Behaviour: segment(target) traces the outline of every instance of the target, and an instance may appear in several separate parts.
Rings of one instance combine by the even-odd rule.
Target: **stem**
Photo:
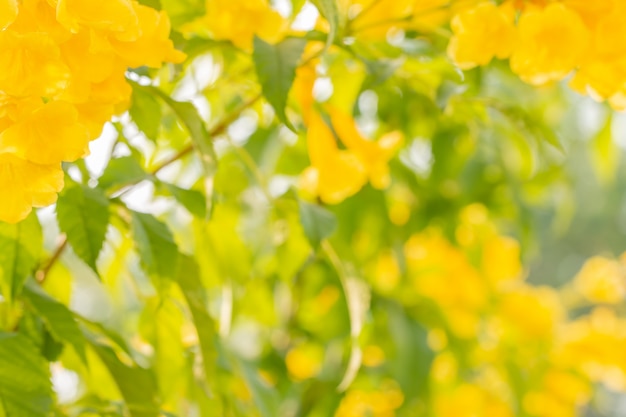
[[[51,270],[54,265],[60,258],[68,244],[67,237],[63,236],[61,241],[47,262],[46,262],[44,267],[40,269],[35,273],[35,277],[37,281],[40,285],[44,283],[48,276]]]

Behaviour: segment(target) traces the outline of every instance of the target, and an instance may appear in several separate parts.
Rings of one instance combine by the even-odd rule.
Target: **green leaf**
[[[299,201],[299,206],[300,220],[306,236],[310,243],[315,248],[317,248],[323,240],[331,235],[335,230],[337,226],[337,221],[335,216],[333,213],[322,207],[302,201]]]
[[[97,337],[89,331],[84,332],[86,339],[102,361],[112,376],[122,395],[128,408],[131,417],[158,417],[160,413],[158,388],[154,374],[150,371],[140,367],[131,361],[129,357],[123,363],[119,358],[114,349],[110,346],[101,341],[99,336]]]
[[[337,35],[339,27],[339,12],[337,4],[335,0],[312,0],[312,2],[316,7],[322,16],[328,21],[329,25],[329,31],[326,46],[326,48],[330,47],[334,41]]]
[[[24,296],[30,305],[41,318],[55,339],[71,344],[82,361],[87,365],[85,339],[72,313],[66,306],[52,298],[47,294],[38,286],[34,284],[28,284],[25,288]]]
[[[61,231],[65,233],[69,242],[77,255],[98,274],[96,262],[104,244],[110,217],[109,206],[109,201],[101,189],[93,189],[83,185],[76,185],[65,189],[59,197],[57,205],[57,220]]]
[[[286,115],[285,111],[287,104],[288,96],[294,81],[296,73],[296,69],[306,46],[306,40],[299,38],[288,38],[274,46],[255,36],[254,43],[254,49],[253,56],[256,68],[257,75],[262,87],[264,96],[273,107],[280,121],[284,123],[290,130],[295,130]]]
[[[52,411],[53,400],[48,363],[44,359],[29,338],[21,334],[9,333],[0,333],[0,411],[4,410],[6,417],[48,417]]]
[[[217,158],[211,137],[196,107],[191,102],[181,102],[174,100],[161,90],[155,87],[141,87],[160,97],[173,111],[183,124],[190,135],[194,147],[200,157],[203,167],[205,176],[204,181],[204,186],[206,194],[205,207],[205,212],[209,214],[209,208],[212,207],[212,201],[213,179],[217,170]]]
[[[0,223],[0,291],[5,298],[9,301],[13,300],[20,292],[26,280],[34,271],[39,260],[43,243],[42,231],[36,214],[33,212],[29,217],[20,223],[14,224]]]
[[[119,188],[120,187],[137,183],[152,178],[145,171],[137,160],[131,156],[124,156],[126,157],[116,158],[111,160],[105,170],[103,174],[98,181],[98,186],[103,189],[109,189],[115,187]]]
[[[144,89],[138,88],[134,85],[129,113],[131,118],[142,132],[152,141],[156,141],[160,130],[162,115],[161,103],[155,97],[155,96]]]
[[[621,152],[613,141],[613,131],[612,127],[613,119],[612,114],[609,114],[604,125],[590,143],[591,149],[591,155],[594,169],[600,182],[605,184],[610,183],[614,180],[619,166]]]
[[[161,183],[164,188],[183,206],[193,215],[199,218],[205,218],[207,215],[207,209],[206,198],[200,191],[185,189],[169,183]]]
[[[217,340],[216,324],[208,312],[206,290],[200,278],[200,271],[196,262],[188,256],[180,255],[179,270],[177,276],[177,282],[182,291],[191,312],[192,316],[198,335],[202,355],[204,372],[208,383],[212,382],[213,377],[216,373],[217,353]]]
[[[158,220],[152,215],[133,211],[132,214],[131,226],[134,240],[140,257],[141,263],[148,274],[161,278],[174,278],[177,270],[178,253],[178,249],[171,232],[166,225]]]
[[[215,172],[217,165],[217,158],[210,135],[206,127],[204,122],[200,116],[196,107],[191,102],[181,102],[174,100],[163,91],[155,87],[141,87],[146,90],[160,97],[173,111],[183,124],[190,135],[195,149],[199,152],[205,171],[206,176],[212,176]]]

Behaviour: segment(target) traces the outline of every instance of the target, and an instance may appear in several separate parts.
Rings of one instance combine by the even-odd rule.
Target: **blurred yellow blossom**
[[[285,33],[287,23],[278,12],[271,7],[267,0],[243,0],[239,1],[223,0],[206,0],[206,14],[187,28],[191,30],[208,30],[214,39],[231,41],[236,46],[248,51],[252,50],[253,39],[255,35],[270,43],[276,43]]]
[[[309,343],[305,343],[291,349],[287,354],[285,360],[286,365],[289,372],[296,380],[304,380],[314,377],[320,372],[324,356],[324,351],[320,345]]]
[[[372,390],[350,389],[342,400],[335,414],[335,417],[393,417],[396,415],[395,411],[401,406],[404,401],[404,397],[402,392],[394,381],[384,381],[378,390]]]
[[[621,302],[626,294],[626,272],[623,265],[619,261],[597,256],[588,260],[574,279],[574,285],[579,292],[588,300],[595,303],[604,303],[615,304]]]
[[[516,29],[514,25],[514,11],[506,6],[497,6],[490,2],[485,2],[473,8],[456,15],[451,23],[454,36],[449,43],[448,52],[450,56],[460,68],[467,69],[487,64],[495,57],[502,59],[509,57],[514,49],[516,38]]]

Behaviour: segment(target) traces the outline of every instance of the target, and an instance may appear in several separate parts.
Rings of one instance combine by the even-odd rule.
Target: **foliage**
[[[626,331],[625,190],[618,137],[623,131],[622,104],[625,84],[622,9],[620,1],[339,0],[291,1],[242,0],[0,0],[0,416],[131,416],[334,416],[520,416],[547,417],[617,415],[626,385]]]

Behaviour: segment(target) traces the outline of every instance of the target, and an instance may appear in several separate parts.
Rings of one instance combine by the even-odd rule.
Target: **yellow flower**
[[[286,365],[290,375],[297,380],[303,380],[315,377],[320,372],[324,356],[324,351],[321,346],[314,344],[308,343],[297,346],[289,351],[286,356]]]
[[[590,54],[572,81],[571,87],[583,94],[589,94],[597,100],[603,100],[611,98],[620,93],[626,83],[626,29],[623,24],[622,16],[626,13],[626,5],[621,2],[615,6],[611,13],[598,13],[598,17],[594,18],[593,47]]]
[[[30,100],[18,106],[17,116],[15,124],[0,133],[0,148],[4,152],[10,152],[19,157],[38,164],[54,164],[64,161],[73,161],[86,155],[88,151],[89,136],[86,128],[78,123],[78,113],[72,105],[66,102],[56,101],[45,104],[40,100]]]
[[[567,7],[577,12],[589,27],[593,28],[597,25],[599,21],[608,16],[615,15],[614,7],[620,4],[622,0],[596,0],[592,1],[586,0],[563,0],[562,3]]]
[[[509,406],[501,399],[479,386],[465,383],[459,386],[450,391],[436,395],[434,403],[435,417],[473,417],[478,416],[501,417],[513,417],[513,413]]]
[[[395,381],[387,380],[382,382],[376,391],[356,389],[350,389],[342,400],[335,414],[335,417],[393,417],[396,415],[395,410],[399,408],[404,401],[404,395],[397,385]]]
[[[626,389],[626,359],[623,354],[626,348],[626,322],[618,317],[615,312],[606,308],[595,308],[589,316],[580,318],[564,327],[559,336],[559,349],[556,353],[556,359],[563,364],[575,367],[586,374],[594,381],[600,381],[616,389]]]
[[[512,337],[530,340],[543,339],[550,339],[554,333],[563,316],[561,304],[556,292],[548,287],[535,287],[522,285],[517,288],[502,294],[499,303],[499,314],[507,325],[506,327]]]
[[[57,44],[47,35],[40,33],[30,33],[22,34],[9,30],[5,30],[0,33],[0,90],[6,94],[19,97],[32,96],[43,97],[53,95],[66,85],[69,71],[62,61]]]
[[[358,192],[367,182],[367,173],[361,158],[348,150],[340,150],[332,132],[321,117],[316,114],[312,114],[307,136],[307,143],[311,165],[302,175],[303,186],[308,191],[320,197],[325,202],[329,204],[336,204]]]
[[[329,112],[333,127],[344,145],[361,159],[368,173],[369,179],[371,183],[375,188],[380,189],[386,188],[390,182],[389,168],[388,164],[403,142],[403,135],[396,131],[385,134],[377,141],[372,141],[364,138],[358,130],[354,119],[349,115],[335,108],[331,108]]]
[[[0,30],[4,29],[12,23],[17,18],[18,12],[18,5],[17,0],[0,0]]]
[[[216,40],[228,40],[238,47],[245,50],[251,50],[254,36],[258,36],[268,42],[274,43],[280,40],[287,26],[286,22],[279,13],[272,9],[266,0],[241,0],[237,1],[227,0],[206,0],[206,6],[207,14],[190,28],[206,28]]]
[[[1,153],[0,158],[0,189],[4,197],[0,206],[0,221],[16,223],[27,217],[33,207],[43,207],[54,203],[57,198],[57,194],[63,187],[64,174],[59,164],[47,165],[37,165],[19,158],[9,153]]]
[[[529,392],[523,399],[523,404],[526,411],[534,416],[547,417],[576,417],[578,408],[587,402],[591,393],[591,387],[588,381],[583,377],[570,372],[554,369],[549,369],[543,377],[542,389]]]
[[[459,14],[454,17],[451,24],[454,35],[449,44],[448,53],[453,61],[462,69],[468,69],[487,64],[495,57],[502,59],[507,58],[512,53],[516,39],[516,32],[514,24],[514,15],[508,7],[499,7],[489,1]]]
[[[518,242],[511,238],[500,236],[494,236],[485,242],[482,253],[482,257],[481,268],[486,277],[492,284],[497,285],[503,282],[508,282],[516,280],[521,277],[522,267],[520,260],[520,250]]]
[[[184,60],[185,54],[175,49],[173,43],[169,38],[171,27],[169,19],[164,11],[156,11],[155,9],[145,6],[136,4],[134,7],[139,20],[140,34],[137,39],[130,41],[120,41],[112,40],[112,44],[116,52],[124,61],[129,67],[138,67],[144,65],[155,68],[159,67],[165,62],[179,63]]]
[[[531,84],[540,85],[548,82],[561,80],[581,64],[588,51],[590,40],[590,34],[581,17],[574,11],[559,3],[552,3],[544,9],[532,9],[524,12],[518,23],[519,40],[511,58],[511,69],[525,81]]]
[[[56,0],[57,20],[69,30],[75,33],[79,31],[82,26],[108,32],[114,36],[121,40],[135,40],[139,34],[139,24],[132,0],[109,0],[105,1],[97,0]]]
[[[601,257],[593,257],[586,262],[581,270],[575,278],[574,285],[581,294],[590,301],[596,303],[604,303],[615,304],[621,302],[626,295],[626,273],[623,266],[617,261]]]

